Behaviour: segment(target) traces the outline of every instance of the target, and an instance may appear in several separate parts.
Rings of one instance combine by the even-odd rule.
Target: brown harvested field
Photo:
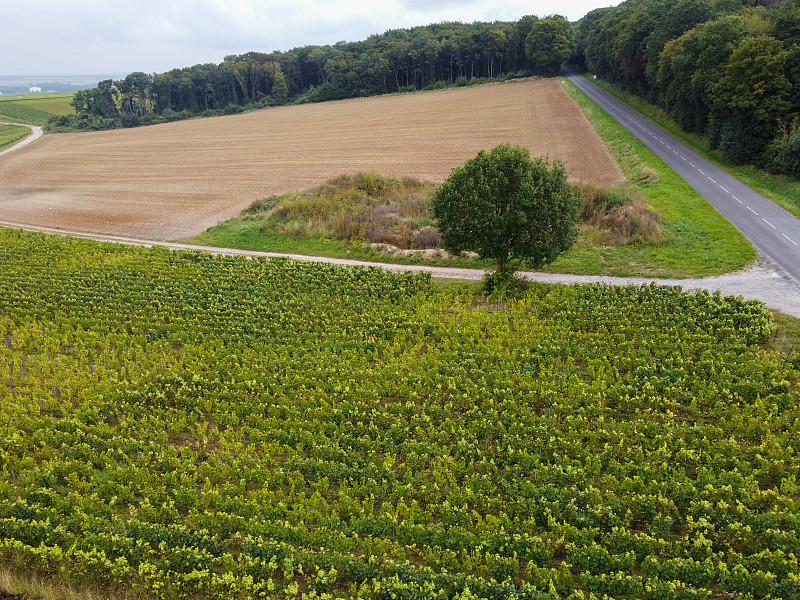
[[[532,80],[480,87],[277,108],[233,116],[191,120],[127,130],[50,135],[30,146],[0,158],[0,221],[156,239],[178,239],[190,236],[235,215],[256,200],[272,195],[308,188],[339,175],[366,171],[440,181],[445,180],[453,169],[483,149],[505,142],[527,146],[534,156],[543,155],[565,162],[573,180],[606,184],[623,184],[623,175],[596,132],[556,80]]]

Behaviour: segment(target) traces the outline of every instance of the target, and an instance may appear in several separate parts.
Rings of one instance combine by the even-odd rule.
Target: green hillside
[[[14,144],[29,135],[30,135],[31,130],[25,127],[21,127],[10,125],[6,125],[0,124],[0,151]]]
[[[32,594],[50,585],[77,590],[75,597],[200,598],[590,598],[798,598],[798,521],[800,446],[797,357],[766,348],[776,329],[768,312],[758,303],[663,287],[535,286],[524,299],[497,304],[466,293],[434,289],[423,275],[398,275],[377,270],[127,247],[0,229],[0,579]]]
[[[42,126],[46,125],[50,119],[60,116],[73,115],[75,111],[71,103],[74,93],[70,92],[60,92],[56,93],[30,95],[18,95],[6,97],[0,97],[0,120],[7,120],[27,124]]]

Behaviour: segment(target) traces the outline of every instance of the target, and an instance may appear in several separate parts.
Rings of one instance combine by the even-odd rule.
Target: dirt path
[[[624,176],[602,139],[557,80],[534,80],[515,83],[277,107],[236,115],[185,120],[137,128],[46,135],[40,142],[0,159],[0,217],[8,221],[113,235],[168,240],[188,238],[238,214],[255,201],[273,195],[307,189],[340,175],[367,172],[440,181],[482,149],[489,149],[503,142],[528,147],[534,156],[543,155],[564,161],[573,181],[618,185],[624,184]]]
[[[747,270],[708,278],[680,279],[626,278],[604,276],[588,276],[534,272],[519,273],[530,280],[548,283],[603,283],[611,285],[643,285],[652,284],[680,286],[686,290],[706,290],[712,293],[718,291],[723,295],[740,295],[744,298],[761,300],[767,307],[800,318],[800,287],[791,279],[779,271],[777,267],[762,257],[758,263]],[[471,280],[480,280],[484,274],[483,270],[473,269],[389,264],[323,257],[274,253],[156,241],[129,237],[103,235],[43,227],[36,227],[0,221],[0,226],[4,226],[95,240],[150,247],[161,246],[173,249],[190,249],[208,251],[216,254],[273,257],[285,257],[297,260],[352,266],[372,266],[398,272],[407,271],[425,271],[436,277]]]
[[[19,149],[28,145],[39,139],[43,136],[43,130],[41,127],[33,125],[0,121],[0,124],[7,125],[11,125],[29,128],[32,132],[32,134],[6,150],[0,151],[0,156],[1,156]]]

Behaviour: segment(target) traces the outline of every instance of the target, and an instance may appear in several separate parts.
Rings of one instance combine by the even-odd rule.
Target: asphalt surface
[[[800,221],[795,216],[766,198],[680,142],[642,116],[614,98],[582,76],[564,67],[564,75],[602,109],[606,111],[682,177],[742,233],[760,253],[769,259],[785,274],[793,278],[796,285],[800,285]]]
[[[705,196],[703,189],[716,199],[720,194],[713,186],[722,186],[723,205],[727,194],[737,193],[733,201],[743,203],[747,199],[750,212],[763,211],[758,216],[768,224],[768,231],[774,239],[778,224],[789,226],[779,232],[792,244],[800,239],[800,230],[797,219],[713,165],[580,76],[571,73],[567,76],[592,99],[611,114]],[[760,300],[768,307],[800,318],[800,275],[798,271],[800,248],[788,252],[789,268],[777,262],[762,244],[747,236],[760,251],[762,260],[748,270],[714,277],[690,279],[621,278],[606,276],[584,276],[530,272],[520,272],[521,276],[533,281],[568,284],[577,283],[603,283],[611,285],[636,285],[655,284],[679,286],[686,290],[702,290]],[[271,257],[282,256],[297,260],[318,261],[344,265],[372,266],[397,271],[426,271],[437,277],[479,280],[484,274],[483,270],[439,267],[409,266],[287,254],[282,254],[193,245],[170,242],[103,235],[86,232],[27,225],[0,220],[0,226],[9,227],[132,245],[149,246],[161,245],[174,249],[195,249],[221,254]],[[28,125],[34,134],[4,152],[9,152],[41,138],[41,129]],[[720,208],[721,213],[733,221],[736,226],[740,213],[730,217]],[[750,199],[755,197],[765,203],[763,207]]]

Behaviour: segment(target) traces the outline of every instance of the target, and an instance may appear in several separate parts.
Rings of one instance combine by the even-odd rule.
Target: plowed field
[[[259,198],[310,187],[342,174],[367,171],[441,181],[456,167],[483,149],[505,142],[528,146],[534,156],[543,155],[565,162],[573,180],[619,185],[624,178],[600,137],[556,80],[535,80],[471,88],[276,108],[234,116],[192,120],[142,128],[88,133],[51,135],[26,148],[0,158],[0,220],[152,239],[177,239],[190,236],[236,214]]]

